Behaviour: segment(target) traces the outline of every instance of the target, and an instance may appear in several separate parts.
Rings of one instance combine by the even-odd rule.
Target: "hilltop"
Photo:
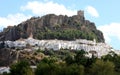
[[[0,32],[0,40],[2,41],[6,41],[8,40],[13,41],[17,40],[21,38],[26,39],[31,36],[32,37],[35,39],[40,39],[38,40],[46,39],[50,39],[67,40],[84,39],[91,40],[96,39],[98,43],[99,42],[104,42],[104,40],[103,33],[101,31],[97,30],[97,29],[94,23],[89,21],[90,20],[85,20],[84,13],[84,11],[80,11],[82,10],[78,11],[77,15],[72,16],[68,17],[67,15],[62,15],[48,14],[44,16],[40,17],[33,17],[17,25],[13,26],[9,26],[6,28],[4,28],[3,32]]]
[[[78,51],[81,50],[88,52],[87,56],[90,57],[94,54],[96,56],[100,58],[101,57],[104,55],[108,54],[109,52],[113,51],[118,54],[120,54],[120,52],[119,51],[115,51],[112,47],[105,43],[104,37],[102,32],[98,30],[97,29],[94,23],[89,21],[90,20],[85,20],[84,13],[83,11],[78,11],[77,15],[76,15],[69,17],[65,15],[58,15],[58,16],[54,14],[48,14],[44,16],[40,17],[33,17],[15,26],[9,26],[2,31],[4,32],[0,32],[0,56],[1,60],[0,63],[1,65],[0,66],[4,66],[9,65],[14,62],[24,59],[29,60],[29,62],[33,65],[35,65],[45,57],[49,56],[49,53],[51,56],[51,52],[55,57],[56,55],[59,60],[64,60],[60,58],[62,57],[63,58],[67,55],[62,55],[65,54],[67,50],[67,52],[73,54]]]

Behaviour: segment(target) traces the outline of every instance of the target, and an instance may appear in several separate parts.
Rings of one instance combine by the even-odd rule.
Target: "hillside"
[[[91,40],[96,39],[98,43],[99,42],[104,42],[104,40],[103,33],[101,31],[97,30],[95,25],[94,23],[89,21],[90,20],[85,20],[84,13],[83,11],[78,11],[78,14],[70,17],[62,15],[56,16],[58,15],[50,14],[40,17],[33,17],[30,19],[28,19],[28,20],[21,23],[15,26],[9,26],[2,31],[4,32],[0,32],[0,41],[8,40],[13,41],[17,40],[21,38],[24,38],[25,39],[31,36],[33,36],[34,39],[40,39],[38,40],[45,39],[52,39],[67,40],[84,39]]]
[[[73,75],[71,74],[80,75],[104,75],[102,74],[109,75],[119,75],[120,73],[120,66],[119,68],[120,62],[120,51],[118,50],[114,50],[109,44],[105,43],[104,37],[102,32],[98,30],[97,29],[94,23],[89,21],[85,19],[83,11],[78,11],[78,14],[70,17],[62,15],[57,16],[59,15],[50,14],[40,17],[33,17],[15,26],[9,26],[3,30],[0,34],[0,75],[14,75],[18,74],[22,75],[25,73],[29,75],[49,75],[47,74],[54,75]]]

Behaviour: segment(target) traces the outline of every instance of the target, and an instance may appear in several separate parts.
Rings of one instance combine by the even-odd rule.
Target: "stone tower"
[[[77,15],[84,17],[84,11],[83,10],[79,10],[77,13]]]

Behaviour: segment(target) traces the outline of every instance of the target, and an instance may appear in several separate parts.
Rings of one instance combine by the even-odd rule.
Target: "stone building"
[[[79,10],[77,13],[77,15],[84,17],[84,11],[83,10]]]

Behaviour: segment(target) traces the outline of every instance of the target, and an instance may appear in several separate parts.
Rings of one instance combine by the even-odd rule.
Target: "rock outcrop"
[[[16,51],[14,51],[10,49],[6,48],[7,49],[0,49],[0,66],[3,66],[10,65],[10,63],[12,63],[15,59],[16,61]]]
[[[16,26],[11,27],[11,26],[8,27],[3,30],[3,32],[0,32],[0,41],[11,40],[9,41],[14,41],[19,39],[22,38],[26,39],[27,38],[32,34],[33,36],[33,38],[38,39],[61,39],[61,41],[64,37],[61,38],[61,35],[60,37],[55,37],[55,36],[50,34],[50,35],[46,37],[42,37],[48,35],[44,32],[58,32],[57,35],[58,36],[59,34],[59,30],[61,33],[65,31],[62,30],[76,30],[82,32],[81,37],[76,37],[79,35],[74,35],[76,36],[71,38],[74,39],[87,39],[87,38],[91,40],[93,40],[93,38],[97,38],[95,39],[99,42],[104,42],[104,38],[102,32],[96,29],[96,27],[94,23],[87,20],[85,20],[84,16],[84,12],[82,11],[78,11],[78,14],[70,17],[62,15],[56,16],[58,15],[50,14],[40,17],[33,17],[30,19],[28,19],[28,20],[21,23]],[[43,36],[40,35],[44,34]],[[91,36],[93,37],[88,37]]]

